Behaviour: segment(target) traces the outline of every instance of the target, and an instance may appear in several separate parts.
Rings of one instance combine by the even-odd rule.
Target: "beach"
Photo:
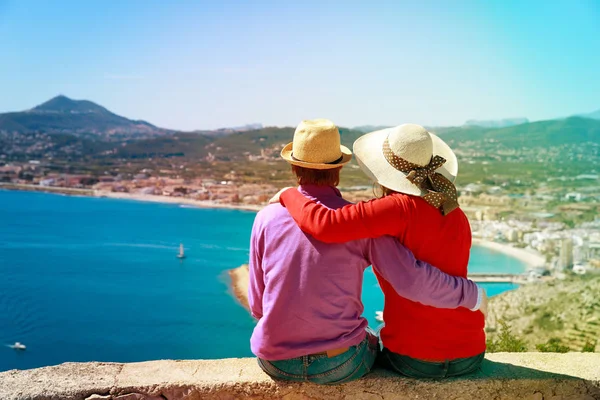
[[[152,195],[137,193],[116,192],[88,189],[54,187],[24,184],[0,183],[0,189],[26,191],[44,192],[65,195],[94,197],[120,199],[150,202],[176,204],[187,205],[200,208],[229,209],[252,211],[259,211],[266,205],[258,205],[238,203],[221,203],[209,200],[198,200],[182,197],[176,197],[157,195]]]
[[[175,197],[134,193],[111,192],[105,191],[94,191],[93,197],[98,197],[131,200],[162,203],[179,204],[203,208],[234,209],[238,210],[255,211],[259,211],[265,206],[263,205],[221,203],[209,200],[198,200],[182,197]]]
[[[528,265],[529,268],[533,268],[543,266],[545,265],[545,258],[539,253],[533,250],[514,247],[508,244],[489,241],[478,238],[473,238],[471,244],[487,248],[494,251],[500,252],[517,259]]]

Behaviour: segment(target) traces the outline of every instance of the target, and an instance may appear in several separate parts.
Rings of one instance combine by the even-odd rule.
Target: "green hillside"
[[[565,119],[534,122],[503,128],[494,129],[475,127],[436,128],[434,131],[450,144],[468,141],[489,141],[510,148],[537,147],[547,147],[588,142],[600,143],[600,120],[575,117]]]
[[[278,152],[282,146],[292,141],[295,127],[267,127],[262,129],[242,132],[238,132],[223,136],[210,136],[193,133],[177,133],[170,136],[140,140],[127,143],[118,149],[116,156],[130,158],[161,157],[168,157],[179,156],[189,158],[205,157],[211,152],[218,160],[225,161],[241,158],[245,158],[248,154],[257,155],[264,149],[272,149],[274,153]],[[362,133],[358,131],[340,128],[342,143],[351,148],[353,143]]]
[[[583,276],[569,276],[564,280],[559,280],[523,285],[519,289],[503,293],[490,299],[489,308],[489,314],[486,328],[488,339],[496,339],[499,332],[499,321],[505,321],[510,325],[515,336],[523,340],[528,346],[529,351],[536,351],[535,345],[544,343],[553,338],[558,338],[573,351],[581,351],[587,343],[594,343],[600,341],[600,300],[598,296],[600,288],[600,275],[594,274],[587,274]]]
[[[122,146],[117,148],[113,156],[117,157],[143,159],[144,158],[169,157],[177,157],[200,158],[205,157],[208,153],[206,146],[214,140],[211,138],[200,134],[192,133],[178,133],[173,135],[127,142]]]

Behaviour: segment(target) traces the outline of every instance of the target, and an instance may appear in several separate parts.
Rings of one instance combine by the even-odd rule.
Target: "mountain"
[[[0,114],[0,147],[3,153],[16,157],[20,154],[35,154],[39,158],[46,154],[50,156],[63,154],[84,155],[102,157],[107,154],[118,157],[132,158],[177,157],[205,158],[223,161],[276,156],[281,147],[292,140],[294,127],[263,127],[259,124],[252,124],[241,127],[225,128],[213,131],[180,132],[159,128],[147,122],[131,120],[115,114],[94,102],[83,100],[74,100],[61,95],[27,111]],[[460,147],[462,143],[479,142],[481,150],[495,152],[499,146],[512,149],[560,146],[565,144],[600,143],[600,117],[599,112],[584,115],[591,117],[598,115],[598,119],[575,117],[528,123],[526,119],[509,119],[498,121],[471,121],[461,127],[435,127],[430,130],[440,135],[453,147]],[[354,141],[366,132],[378,129],[383,126],[364,126],[351,129],[339,127],[342,143],[351,148]],[[497,127],[504,124],[512,126]],[[114,142],[121,142],[115,147]]]
[[[132,158],[169,157],[204,158],[210,154],[220,161],[247,160],[248,155],[259,155],[263,149],[269,155],[278,154],[282,147],[293,139],[294,127],[267,127],[261,129],[232,133],[220,136],[202,132],[176,132],[171,135],[132,141],[119,147],[115,154],[119,157]],[[503,128],[484,128],[475,126],[432,128],[433,132],[438,134],[453,147],[466,142],[480,142],[491,152],[495,152],[499,145],[510,149],[558,146],[564,144],[579,144],[589,142],[600,142],[600,121],[573,117],[563,120],[554,120],[529,123]],[[351,148],[354,141],[365,133],[354,129],[340,128],[342,144]]]
[[[581,114],[577,115],[578,117],[594,119],[600,120],[600,109],[593,112],[585,114]]]
[[[164,157],[182,157],[201,158],[211,154],[218,160],[229,161],[243,159],[247,160],[248,155],[259,155],[263,150],[270,154],[278,154],[283,146],[292,141],[295,128],[291,127],[266,127],[261,129],[237,132],[222,136],[204,132],[183,133],[179,132],[169,136],[133,141],[119,148],[115,154],[122,157],[133,158]],[[362,132],[345,128],[339,128],[342,143],[350,148],[355,140],[363,134]]]
[[[252,124],[247,124],[242,126],[223,128],[216,130],[219,131],[226,131],[241,132],[254,130],[258,130],[263,128],[263,125],[260,123],[250,123]]]
[[[4,131],[16,133],[46,133],[53,134],[57,133],[72,134],[97,139],[132,139],[152,137],[168,134],[169,130],[159,128],[147,122],[131,120],[113,113],[99,105],[87,100],[73,100],[63,95],[59,95],[44,103],[29,110],[21,112],[12,112],[0,114],[0,131]]]
[[[35,113],[110,113],[106,109],[90,101],[84,100],[73,100],[63,95],[59,95],[40,105],[33,108],[30,112]]]
[[[260,123],[254,123],[248,124],[242,126],[221,128],[215,130],[205,131],[199,130],[194,133],[199,133],[203,135],[214,137],[220,137],[225,136],[236,133],[257,130],[263,129],[263,125]]]
[[[487,128],[501,128],[506,127],[528,123],[529,122],[528,118],[520,117],[518,118],[509,118],[498,120],[469,120],[465,122],[464,126],[477,126]]]
[[[456,141],[490,141],[491,145],[500,144],[510,148],[535,147],[547,147],[568,144],[577,144],[589,142],[600,143],[600,120],[576,117],[572,117],[564,119],[533,122],[502,128],[487,128],[476,126],[471,126],[440,128],[433,130],[451,145]]]
[[[390,126],[376,125],[365,125],[361,126],[357,126],[351,129],[365,133],[367,133],[387,128]]]

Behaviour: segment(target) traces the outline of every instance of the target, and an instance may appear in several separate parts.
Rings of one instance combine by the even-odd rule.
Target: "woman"
[[[311,201],[296,190],[286,190],[279,198],[303,231],[324,242],[337,243],[364,238],[371,238],[387,235],[395,236],[419,258],[452,275],[466,277],[471,243],[471,233],[468,219],[459,207],[454,183],[458,168],[456,156],[442,140],[418,125],[407,124],[370,133],[359,138],[354,144],[354,152],[362,170],[383,189],[383,197],[333,210]],[[381,339],[384,347],[382,357],[384,363],[404,375],[415,377],[437,378],[455,376],[472,372],[479,367],[485,353],[484,315],[480,312],[472,312],[466,309],[439,309],[423,305],[400,297],[385,280],[377,276],[385,297],[384,313],[385,325],[381,332]]]

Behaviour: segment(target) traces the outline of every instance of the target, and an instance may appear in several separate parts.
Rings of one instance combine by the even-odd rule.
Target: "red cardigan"
[[[451,275],[466,277],[471,244],[471,231],[467,217],[460,208],[445,216],[419,197],[396,193],[382,198],[346,206],[336,210],[329,209],[305,197],[294,188],[281,194],[280,201],[288,210],[302,230],[323,242],[338,243],[364,238],[374,238],[385,235],[395,236],[420,259]],[[384,312],[385,326],[381,332],[381,337],[385,347],[396,353],[424,360],[437,361],[475,356],[485,351],[484,317],[480,311],[473,312],[465,308],[451,309],[438,309],[408,300],[399,296],[385,280],[377,276],[385,297]]]

